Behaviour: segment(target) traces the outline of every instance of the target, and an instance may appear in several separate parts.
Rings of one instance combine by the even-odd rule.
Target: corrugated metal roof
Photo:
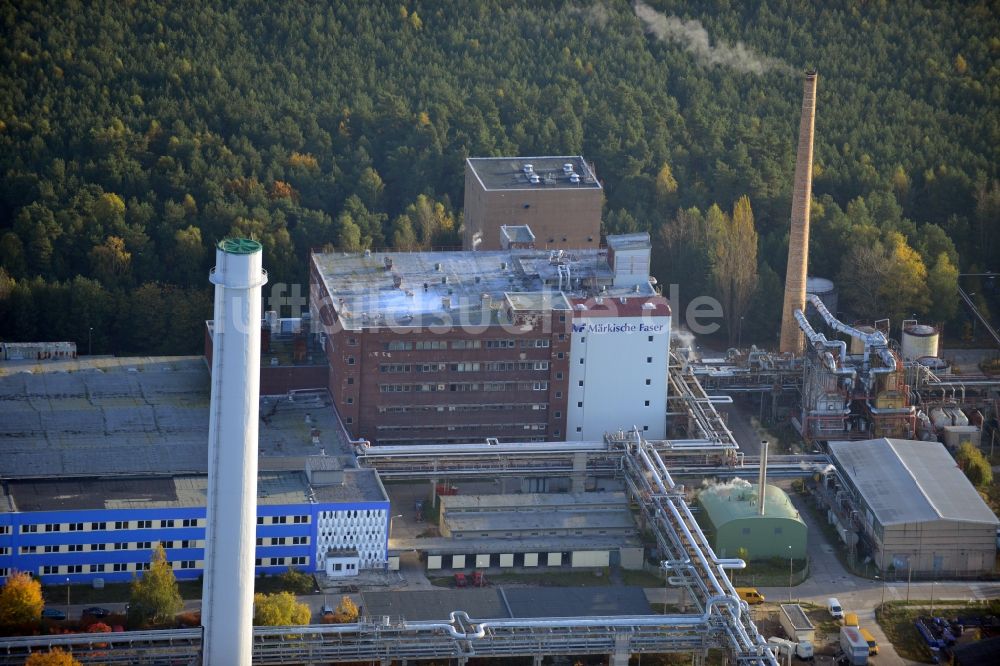
[[[701,491],[698,496],[698,501],[704,508],[714,526],[718,527],[734,520],[748,518],[757,518],[758,500],[757,484],[752,484],[738,478],[729,483],[712,486]],[[768,483],[765,501],[765,514],[759,518],[788,519],[803,522],[799,514],[784,491]]]
[[[882,438],[873,440],[829,443],[829,448],[842,471],[847,474],[881,524],[892,525],[947,520],[997,525],[999,521],[959,468],[955,460],[941,443]]]

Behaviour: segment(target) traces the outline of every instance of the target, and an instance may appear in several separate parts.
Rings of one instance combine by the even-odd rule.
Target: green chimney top
[[[260,243],[251,239],[239,238],[231,238],[222,240],[218,244],[218,248],[224,252],[231,254],[244,255],[254,254],[261,251],[262,247]]]

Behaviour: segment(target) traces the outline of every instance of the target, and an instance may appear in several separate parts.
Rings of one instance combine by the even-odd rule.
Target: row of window
[[[526,339],[518,339],[464,340],[439,340],[405,341],[396,340],[384,343],[383,347],[385,351],[438,350],[445,350],[449,348],[449,343],[452,350],[486,349],[543,348],[549,348],[551,343],[549,338]]]
[[[140,529],[205,527],[205,519],[191,518],[187,519],[138,520],[126,521],[106,521],[59,523],[25,524],[20,526],[20,533],[48,533]]]
[[[448,412],[512,411],[520,410],[544,411],[548,409],[547,403],[495,403],[491,404],[437,405],[412,405],[378,406],[378,414],[394,414]]]
[[[450,371],[455,372],[471,372],[536,371],[547,371],[550,366],[549,361],[528,361],[512,362],[477,362],[414,364],[382,364],[378,367],[381,373],[404,373],[417,372],[421,373]]]
[[[123,562],[121,563],[75,564],[63,565],[44,565],[39,568],[39,573],[43,575],[93,573],[116,572],[132,572],[145,571],[151,568],[151,562]],[[167,561],[173,570],[186,570],[203,568],[204,564],[203,560],[185,560],[181,561]]]
[[[257,516],[257,525],[286,524],[307,524],[311,522],[311,517],[308,515],[297,515],[293,516]]]
[[[309,545],[309,536],[293,536],[291,537],[258,537],[256,540],[256,546],[272,546],[295,545]]]
[[[291,557],[281,557],[259,558],[255,558],[255,566],[259,567],[262,566],[307,565],[309,562],[309,556],[293,556]]]
[[[156,542],[148,541],[141,541],[137,542],[118,542],[106,543],[72,544],[28,545],[19,547],[19,554],[89,552],[112,550],[118,551],[123,550],[151,550]],[[205,544],[204,540],[169,540],[161,542],[165,549],[172,549],[203,548]]]
[[[421,425],[415,424],[393,425],[378,424],[375,429],[381,432],[404,431],[431,430],[465,431],[474,430],[480,430],[487,431],[491,428],[496,429],[508,429],[515,428],[530,431],[544,431],[547,427],[547,423],[517,423],[468,424],[454,425]]]
[[[379,384],[379,393],[434,392],[478,392],[536,391],[547,391],[549,387],[549,381],[522,382],[508,381],[500,381],[496,382],[468,382],[441,384],[426,383],[418,384]]]

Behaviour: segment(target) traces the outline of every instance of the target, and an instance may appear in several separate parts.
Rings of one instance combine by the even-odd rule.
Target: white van
[[[827,609],[831,616],[836,619],[841,619],[845,616],[840,602],[835,598],[829,598],[827,604]]]

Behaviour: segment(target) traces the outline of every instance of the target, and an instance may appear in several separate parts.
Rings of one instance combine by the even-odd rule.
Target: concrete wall
[[[908,565],[918,575],[968,575],[993,571],[996,552],[996,534],[994,526],[952,521],[931,521],[923,523],[888,526],[884,528],[884,548],[875,554],[876,564],[884,563],[885,570],[892,567],[899,571],[905,571]]]
[[[575,551],[571,553],[571,567],[608,567],[610,563],[610,555],[608,550],[601,551]]]
[[[666,434],[666,403],[670,316],[642,317],[588,316],[574,319],[570,356],[567,438],[576,441],[601,439],[605,432],[637,426],[648,439],[663,439]]]

